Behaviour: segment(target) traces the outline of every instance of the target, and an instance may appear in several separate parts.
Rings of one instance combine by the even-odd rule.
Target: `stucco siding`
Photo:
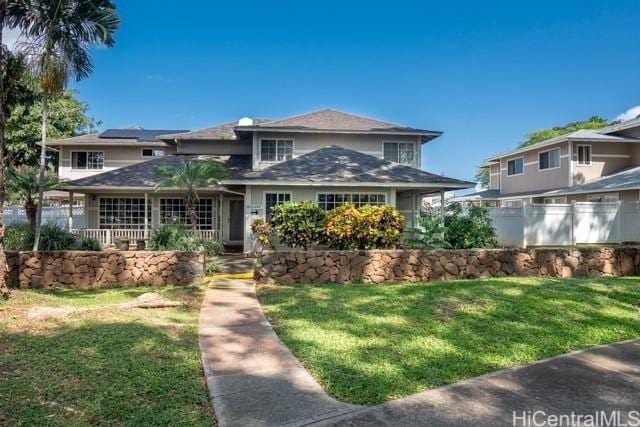
[[[501,193],[515,193],[527,191],[533,191],[559,188],[567,185],[568,181],[568,144],[559,144],[557,145],[536,149],[520,154],[507,157],[501,159]],[[552,169],[540,170],[538,163],[539,153],[553,149],[561,147],[560,158],[560,167]],[[516,159],[520,157],[524,157],[524,166],[522,175],[507,176],[507,169],[509,160]]]
[[[336,145],[377,157],[383,158],[383,142],[404,142],[413,143],[415,152],[414,156],[415,162],[412,166],[419,168],[421,163],[420,155],[421,151],[420,147],[419,138],[415,136],[397,135],[399,136],[390,135],[334,134],[294,133],[258,132],[255,138],[253,150],[254,154],[254,168],[258,169],[262,169],[273,164],[272,162],[263,162],[260,157],[260,141],[263,139],[293,139],[293,157],[297,157],[304,154],[332,145]]]
[[[574,143],[573,152],[573,184],[580,184],[620,170],[633,164],[631,161],[632,157],[631,153],[633,150],[632,144],[620,143],[602,142]],[[592,157],[591,165],[580,166],[577,161],[578,145],[591,145]]]

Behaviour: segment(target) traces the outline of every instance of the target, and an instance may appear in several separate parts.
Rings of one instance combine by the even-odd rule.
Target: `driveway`
[[[504,370],[371,407],[347,404],[331,398],[276,336],[262,312],[252,282],[239,280],[221,280],[207,291],[200,314],[199,339],[207,381],[213,400],[213,404],[220,426],[490,426],[520,426],[543,425],[541,421],[554,421],[546,416],[592,415],[603,410],[608,418],[613,410],[620,411],[620,423],[633,421],[634,411],[640,411],[640,339],[588,349],[537,362],[533,364]],[[584,418],[577,425],[588,425]]]

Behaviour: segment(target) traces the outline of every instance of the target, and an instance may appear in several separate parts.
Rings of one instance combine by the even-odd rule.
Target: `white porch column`
[[[218,219],[218,238],[221,243],[223,242],[224,237],[223,233],[224,227],[223,203],[223,194],[221,193],[219,197]]]
[[[147,215],[148,209],[148,194],[146,191],[144,194],[144,238],[145,240],[149,238],[149,231],[148,226],[149,228],[148,219],[148,213]]]
[[[249,209],[252,203],[252,186],[246,186],[244,200],[245,212],[244,219],[244,246],[243,250],[245,254],[251,252],[252,245],[251,236],[250,226],[252,216],[250,209]]]
[[[68,223],[68,228],[69,232],[71,232],[73,228],[73,193],[71,190],[69,193],[69,202]],[[86,210],[86,205],[85,208]]]
[[[391,188],[389,191],[389,205],[393,207],[396,207],[397,204],[396,199],[396,190],[395,188]]]

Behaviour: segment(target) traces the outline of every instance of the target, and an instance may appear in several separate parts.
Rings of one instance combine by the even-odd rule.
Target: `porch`
[[[140,240],[147,241],[156,227],[162,224],[173,224],[191,227],[189,214],[184,203],[183,195],[174,191],[143,192],[99,192],[85,194],[84,227],[75,226],[71,209],[68,216],[68,229],[78,237],[89,237],[97,240],[106,246],[113,244],[118,239],[128,239],[131,245]],[[197,207],[196,235],[205,239],[217,240],[226,245],[241,245],[244,239],[244,195],[240,193],[209,192],[202,191]]]

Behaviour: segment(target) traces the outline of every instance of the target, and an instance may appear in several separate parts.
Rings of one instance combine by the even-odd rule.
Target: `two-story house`
[[[222,164],[230,174],[220,184],[201,189],[198,228],[203,235],[222,240],[225,244],[242,246],[246,252],[251,248],[250,224],[254,218],[268,216],[272,206],[288,201],[312,201],[323,209],[331,209],[341,204],[388,204],[396,207],[408,218],[408,227],[413,226],[423,195],[473,187],[472,183],[421,171],[421,146],[442,134],[438,132],[399,125],[327,109],[278,120],[253,120],[248,118],[192,132],[176,131],[147,131],[147,138],[141,137],[133,130],[111,130],[102,134],[51,142],[60,152],[60,178],[72,178],[62,186],[66,191],[85,194],[85,223],[89,230],[81,232],[107,240],[116,233],[137,238],[148,235],[149,230],[161,223],[189,223],[180,189],[155,188],[158,181],[155,171],[162,164],[177,164],[184,160],[213,160]]]
[[[487,159],[480,167],[489,169],[490,179],[488,189],[459,198],[489,206],[521,206],[523,202],[553,204],[588,201],[599,202],[624,201],[640,201],[640,117],[632,120],[614,124],[598,130],[581,130],[557,137],[526,147],[495,155]]]

